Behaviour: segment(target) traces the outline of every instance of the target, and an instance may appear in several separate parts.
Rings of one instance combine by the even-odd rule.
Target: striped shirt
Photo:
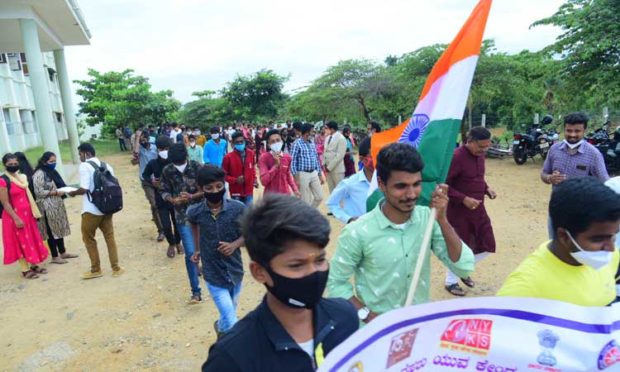
[[[310,141],[305,141],[302,137],[294,142],[291,152],[292,161],[291,166],[291,172],[294,176],[300,172],[311,172],[316,171],[321,174],[321,170],[317,151],[314,143]]]

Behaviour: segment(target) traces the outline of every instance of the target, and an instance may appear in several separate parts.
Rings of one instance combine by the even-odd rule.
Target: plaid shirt
[[[162,171],[160,187],[161,196],[165,200],[169,197],[176,197],[182,192],[187,192],[191,194],[197,193],[199,190],[196,179],[198,171],[201,165],[194,161],[188,161],[187,166],[183,173],[179,172],[172,163],[165,166]],[[201,199],[190,201],[190,204],[175,206],[175,215],[177,224],[185,224],[187,219],[186,215],[186,211],[189,205],[199,203]]]
[[[310,172],[317,171],[320,175],[321,171],[320,164],[316,148],[314,143],[309,141],[304,141],[302,137],[293,143],[291,154],[292,159],[291,166],[291,172],[294,176],[300,172]]]
[[[592,145],[584,141],[579,147],[576,153],[573,154],[569,153],[569,148],[563,141],[552,146],[545,161],[542,172],[545,174],[551,174],[556,170],[570,178],[589,176],[593,176],[604,182],[610,178],[606,169],[603,157],[599,150]]]

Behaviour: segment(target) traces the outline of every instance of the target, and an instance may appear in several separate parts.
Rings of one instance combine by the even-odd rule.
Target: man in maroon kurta
[[[451,166],[446,182],[449,186],[449,195],[450,199],[447,214],[448,220],[464,243],[468,245],[474,252],[477,263],[491,253],[495,252],[496,245],[490,219],[484,205],[485,196],[495,200],[496,194],[486,183],[484,178],[485,170],[485,155],[491,144],[491,133],[484,127],[475,127],[470,130],[467,137],[467,143],[455,150]],[[470,288],[475,287],[472,278],[459,278],[449,270],[446,278],[445,285],[446,290],[455,296],[464,296],[465,292],[458,283],[459,279]]]

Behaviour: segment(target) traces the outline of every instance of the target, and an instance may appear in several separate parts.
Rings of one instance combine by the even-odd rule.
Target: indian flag
[[[407,143],[417,148],[425,164],[423,172],[423,191],[419,201],[423,205],[428,205],[431,194],[437,184],[445,181],[448,173],[461,123],[480,52],[484,32],[492,0],[481,0],[455,38],[434,66],[425,84],[417,105],[411,118],[396,127],[384,132],[374,134],[371,139],[371,149],[374,160],[383,146],[396,142]],[[376,183],[376,177],[373,177],[368,200],[368,211],[374,208],[382,195]]]

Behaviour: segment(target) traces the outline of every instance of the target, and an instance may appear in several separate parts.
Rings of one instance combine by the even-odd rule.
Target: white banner
[[[549,300],[498,297],[463,299],[437,302],[395,310],[380,316],[354,334],[326,357],[319,371],[369,372],[374,371],[395,371],[404,372],[427,371],[476,371],[499,372],[534,371],[558,372],[563,371],[620,371],[620,304],[603,308],[588,308]]]

